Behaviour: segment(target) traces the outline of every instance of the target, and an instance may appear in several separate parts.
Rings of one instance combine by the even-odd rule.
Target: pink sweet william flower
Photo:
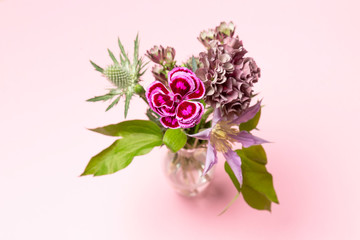
[[[189,100],[202,99],[205,93],[205,87],[201,80],[189,69],[181,67],[177,67],[168,73],[168,83],[170,90],[165,87],[161,82],[155,81],[149,86],[146,93],[146,97],[151,109],[162,117],[160,121],[165,128],[189,128],[194,126],[199,122],[204,111],[204,106],[198,102],[189,101]]]

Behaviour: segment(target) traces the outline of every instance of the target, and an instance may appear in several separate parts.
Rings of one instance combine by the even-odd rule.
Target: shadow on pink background
[[[0,112],[1,116],[0,153],[0,239],[53,239],[271,239],[360,239],[359,146],[360,99],[359,68],[359,3],[355,1],[182,1],[34,1],[0,0]],[[109,84],[90,66],[89,58],[104,67],[111,62],[106,52],[107,47],[118,53],[116,37],[120,36],[126,47],[131,50],[136,33],[140,33],[142,53],[156,44],[175,46],[179,62],[204,50],[196,38],[201,30],[214,27],[221,21],[231,21],[237,25],[237,32],[249,53],[262,69],[262,76],[255,90],[259,91],[265,105],[258,135],[275,143],[265,145],[269,160],[268,169],[272,174],[281,205],[274,205],[271,213],[253,210],[240,198],[223,216],[217,216],[236,193],[224,171],[222,162],[217,166],[215,182],[203,198],[189,199],[178,196],[168,185],[162,171],[162,160],[166,149],[155,149],[149,155],[136,158],[128,168],[113,175],[102,177],[78,177],[91,157],[112,143],[114,139],[92,133],[85,129],[123,121],[123,103],[105,114],[106,104],[85,103],[85,99],[104,93]],[[136,98],[130,109],[129,119],[144,118],[145,105]],[[147,86],[153,79],[148,71],[144,79]]]

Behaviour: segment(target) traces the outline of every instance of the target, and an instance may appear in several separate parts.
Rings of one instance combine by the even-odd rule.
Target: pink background
[[[330,239],[360,239],[359,148],[360,99],[359,66],[360,21],[358,1],[305,0],[299,1],[276,0],[272,1],[189,1],[183,0],[173,4],[169,1],[44,1],[0,0],[0,112],[1,116],[0,153],[0,239],[8,240],[17,239],[57,240],[72,239]],[[216,26],[222,20],[234,22],[246,48],[262,69],[262,78],[256,88],[264,99],[265,106],[258,135],[275,143],[265,145],[269,160],[268,168],[272,175],[281,205],[274,205],[272,213],[253,210],[241,198],[221,217],[216,216],[236,193],[221,164],[217,165],[216,179],[204,198],[190,199],[179,197],[168,185],[162,171],[162,160],[166,149],[156,149],[146,156],[137,158],[128,168],[111,176],[99,177],[78,177],[91,157],[109,145],[114,139],[90,132],[85,129],[123,121],[123,104],[105,114],[106,103],[86,103],[85,99],[104,93],[109,84],[88,64],[90,58],[103,67],[110,63],[106,47],[118,53],[116,37],[120,36],[127,48],[131,50],[135,34],[140,32],[142,54],[156,43],[176,47],[178,61],[204,50],[196,38],[201,30]],[[145,104],[136,98],[130,109],[129,119],[144,118]],[[148,71],[145,86],[153,80]]]

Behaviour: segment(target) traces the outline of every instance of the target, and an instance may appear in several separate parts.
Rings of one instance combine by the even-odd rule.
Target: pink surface
[[[181,1],[175,4],[168,1],[20,1],[0,0],[0,111],[1,115],[0,154],[0,239],[8,240],[17,239],[55,240],[74,239],[322,239],[360,239],[359,148],[360,97],[359,64],[359,1],[316,1],[312,0],[294,1]],[[233,20],[246,47],[262,69],[262,77],[256,88],[264,99],[265,106],[257,135],[276,143],[265,145],[269,160],[268,169],[272,174],[281,205],[274,205],[272,213],[253,210],[240,199],[221,217],[216,216],[235,194],[233,186],[219,163],[215,181],[204,198],[190,199],[178,197],[168,185],[162,171],[162,159],[166,149],[157,149],[146,156],[137,158],[127,169],[110,176],[100,177],[79,177],[90,157],[109,145],[113,139],[90,132],[85,129],[123,121],[123,105],[105,114],[106,104],[85,103],[85,99],[103,93],[109,85],[89,64],[89,58],[101,65],[111,63],[106,52],[107,47],[117,52],[116,40],[118,35],[129,49],[136,34],[140,33],[142,54],[156,43],[176,47],[178,61],[202,50],[202,45],[195,39],[201,30],[215,26],[222,20]],[[144,118],[145,104],[136,99],[130,109],[129,119]],[[146,85],[152,81],[151,74],[146,74]]]

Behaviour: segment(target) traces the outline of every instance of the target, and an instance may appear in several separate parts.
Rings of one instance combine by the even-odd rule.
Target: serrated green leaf
[[[149,134],[134,134],[128,137],[117,140],[109,147],[98,154],[91,159],[81,176],[90,175],[98,176],[103,175],[114,173],[128,166],[132,161],[134,157],[148,153],[153,147],[162,145],[162,140],[160,136]]]
[[[243,185],[247,185],[256,191],[265,195],[271,202],[279,203],[273,184],[272,176],[266,169],[265,165],[259,163],[250,159],[246,155],[243,150],[235,150],[240,157],[242,162],[241,166],[244,180]]]
[[[95,69],[95,70],[100,72],[103,73],[104,71],[105,70],[90,60],[90,62]]]
[[[252,207],[259,210],[266,210],[271,211],[271,202],[265,195],[260,193],[252,188],[244,184],[241,190],[243,197],[247,204]]]
[[[124,46],[122,44],[120,40],[120,38],[118,38],[118,44],[122,54],[126,62],[130,63],[130,61],[128,57],[126,52],[125,51]]]
[[[253,118],[248,121],[244,123],[241,123],[240,126],[240,130],[242,131],[244,130],[249,132],[256,128],[258,124],[261,114],[261,109],[260,109]]]
[[[146,70],[143,71],[139,73],[139,77],[143,76],[145,74]]]
[[[111,51],[110,49],[107,49],[110,57],[112,59],[114,63],[115,64],[119,65],[119,63],[112,52]]]
[[[119,101],[121,96],[118,96],[108,107],[105,111],[108,111],[109,110],[116,105]]]
[[[267,164],[267,160],[266,153],[262,145],[256,145],[246,148],[242,148],[242,150],[247,157],[252,160],[259,163],[264,165]]]
[[[122,67],[125,63],[125,61],[121,53],[118,55],[120,56],[120,60]]]
[[[242,191],[241,190],[241,187],[239,182],[232,170],[228,163],[225,160],[225,164],[224,167],[226,172],[229,176],[238,192]]]
[[[90,102],[105,101],[110,99],[114,97],[115,96],[111,94],[108,94],[100,96],[96,96],[93,98],[87,99],[86,101]]]
[[[184,133],[182,129],[168,129],[165,133],[163,138],[163,142],[171,151],[176,152],[180,150],[180,149],[184,147],[187,141],[187,137],[185,133]]]
[[[128,112],[130,104],[131,96],[132,98],[132,93],[127,92],[126,95],[125,103],[124,114],[125,119],[126,119]]]
[[[138,58],[139,46],[138,33],[134,42],[134,57],[133,62],[135,66],[138,64]]]
[[[158,138],[162,139],[162,132],[160,128],[154,122],[146,120],[131,120],[127,121],[124,121],[117,124],[108,125],[106,126],[93,129],[89,129],[89,130],[109,136],[114,136],[129,137],[135,134],[147,134],[156,136]]]

